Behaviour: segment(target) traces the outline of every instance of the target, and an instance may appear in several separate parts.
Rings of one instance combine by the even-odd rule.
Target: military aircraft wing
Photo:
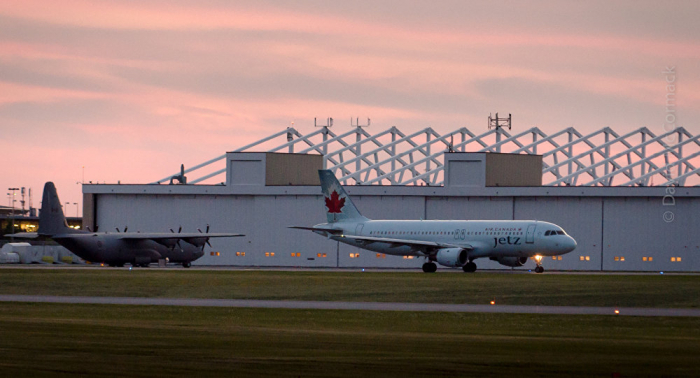
[[[345,235],[338,235],[339,238],[345,238],[372,243],[388,243],[396,245],[404,245],[414,247],[422,247],[445,248],[459,248],[467,250],[472,250],[475,248],[468,244],[459,245],[429,241],[414,240],[376,237]]]
[[[111,236],[117,239],[128,240],[143,240],[147,239],[154,240],[177,239],[188,239],[218,237],[240,237],[245,236],[244,234],[222,233],[164,233],[166,232],[154,233],[149,232],[143,233],[137,233],[131,232],[129,233],[110,233]]]

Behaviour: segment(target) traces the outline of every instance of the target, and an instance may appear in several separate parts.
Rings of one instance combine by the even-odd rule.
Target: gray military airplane
[[[132,265],[145,267],[162,259],[171,263],[178,263],[187,268],[191,266],[191,262],[203,256],[205,244],[211,246],[208,238],[217,237],[240,237],[245,235],[229,233],[209,233],[209,226],[207,225],[206,233],[182,233],[180,228],[177,234],[171,229],[171,233],[133,232],[118,232],[94,232],[75,229],[68,227],[55,186],[52,182],[46,182],[44,189],[38,231],[34,233],[17,233],[12,236],[19,238],[35,238],[41,236],[49,237],[75,254],[85,260],[96,263],[105,263],[111,266],[123,266],[127,263]]]

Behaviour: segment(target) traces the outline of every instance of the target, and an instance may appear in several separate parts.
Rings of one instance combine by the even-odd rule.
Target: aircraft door
[[[536,224],[532,224],[528,226],[526,234],[526,243],[534,243],[534,236],[535,232]]]
[[[363,229],[364,224],[358,224],[356,228],[356,232],[355,235],[360,236]]]

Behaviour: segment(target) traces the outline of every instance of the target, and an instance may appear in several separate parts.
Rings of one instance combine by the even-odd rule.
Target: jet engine
[[[461,248],[445,248],[439,250],[436,255],[436,261],[440,264],[444,266],[453,267],[459,267],[463,266],[467,263],[468,257],[467,251]]]
[[[522,266],[527,262],[528,258],[529,257],[498,257],[496,258],[491,258],[491,260],[494,260],[503,265],[511,267],[518,267]]]

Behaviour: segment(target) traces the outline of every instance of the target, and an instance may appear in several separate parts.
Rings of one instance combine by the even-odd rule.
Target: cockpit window
[[[544,235],[546,236],[561,235],[566,235],[564,231],[560,230],[547,230]]]

